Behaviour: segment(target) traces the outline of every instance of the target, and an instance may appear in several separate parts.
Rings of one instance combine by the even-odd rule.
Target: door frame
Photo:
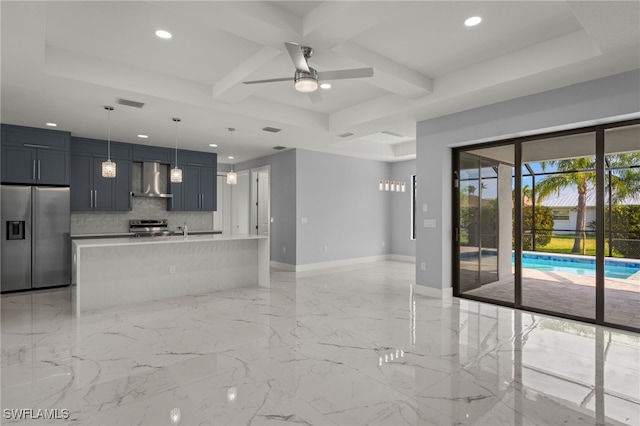
[[[605,296],[605,252],[604,248],[605,232],[605,130],[621,127],[640,125],[640,119],[635,119],[617,122],[514,138],[452,148],[452,227],[452,263],[453,295],[457,297],[544,314],[640,333],[640,328],[607,322],[605,318],[606,301]],[[526,142],[573,135],[583,133],[595,133],[596,183],[595,191],[596,201],[596,235],[595,318],[589,318],[522,305],[522,160],[522,144]],[[514,303],[467,294],[460,292],[460,243],[459,234],[460,212],[460,153],[481,148],[497,147],[503,145],[513,145],[515,149],[514,167],[515,171],[514,176],[515,196],[513,209],[514,219],[514,243],[515,247],[514,278]]]

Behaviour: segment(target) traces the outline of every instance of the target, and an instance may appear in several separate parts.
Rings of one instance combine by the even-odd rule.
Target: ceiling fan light
[[[295,80],[294,86],[297,91],[304,93],[308,93],[316,91],[318,88],[318,84],[317,80],[311,77],[302,77]]]

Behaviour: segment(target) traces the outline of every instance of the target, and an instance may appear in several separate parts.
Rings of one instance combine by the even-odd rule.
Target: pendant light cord
[[[179,118],[172,118],[172,119],[175,123],[175,163],[174,168],[177,169],[178,167],[177,161],[178,141],[178,123],[182,120]]]
[[[231,144],[230,142],[231,150],[231,155],[233,158],[234,138],[234,133],[236,129],[232,127],[229,127],[228,129],[231,134]],[[235,159],[233,159],[231,165],[231,172],[234,172],[234,165]]]
[[[110,155],[110,138],[111,140],[110,131],[110,116],[111,112],[114,108],[110,106],[105,106],[105,110],[106,108],[108,112],[108,161],[111,162]]]

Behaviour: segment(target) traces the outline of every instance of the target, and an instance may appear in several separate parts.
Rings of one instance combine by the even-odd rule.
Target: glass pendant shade
[[[172,168],[170,172],[170,182],[173,183],[182,183],[183,181],[183,176],[182,169],[181,169],[176,166],[176,167]]]
[[[406,185],[404,181],[402,182],[401,182],[400,186],[400,190],[401,192],[405,192],[406,190]]]
[[[111,161],[110,154],[110,113],[115,109],[110,106],[105,106],[104,109],[108,111],[108,150],[107,161],[102,162],[101,171],[102,177],[107,178],[116,178],[116,162]]]
[[[384,191],[384,184],[383,180],[380,180],[379,183],[379,189],[380,191]]]
[[[115,178],[116,176],[116,163],[112,161],[109,158],[109,160],[102,162],[102,177],[107,178]]]
[[[175,124],[175,166],[170,171],[170,183],[183,183],[183,176],[182,169],[178,168],[177,155],[178,157],[178,123],[182,120],[179,118],[172,118]]]
[[[232,185],[238,184],[237,183],[237,173],[232,171],[230,172],[228,172],[226,178],[226,183]]]

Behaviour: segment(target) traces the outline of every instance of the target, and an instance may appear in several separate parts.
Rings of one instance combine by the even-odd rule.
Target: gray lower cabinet
[[[112,159],[116,164],[116,178],[102,178],[101,164],[107,157],[84,155],[71,155],[71,211],[132,211],[131,189],[132,171],[132,164],[130,160]]]

